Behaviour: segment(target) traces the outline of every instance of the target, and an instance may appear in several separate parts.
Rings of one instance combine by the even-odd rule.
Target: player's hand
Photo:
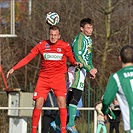
[[[107,121],[108,121],[108,119],[107,115],[104,115],[104,120]]]
[[[10,69],[7,73],[6,77],[8,78],[10,74],[11,74],[15,71],[12,69]]]
[[[75,66],[79,68],[82,68],[83,66],[83,64],[79,62],[75,62]]]
[[[97,70],[98,69],[94,68],[90,70],[90,74],[91,76],[90,77],[91,79],[95,79],[97,71]]]

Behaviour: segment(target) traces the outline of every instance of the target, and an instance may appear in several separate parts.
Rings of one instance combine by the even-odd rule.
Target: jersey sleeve
[[[79,36],[79,38],[74,40],[74,42],[73,43],[74,45],[73,46],[73,50],[76,61],[81,62],[83,64],[83,68],[87,69],[85,70],[89,72],[93,67],[94,69],[94,66],[92,64],[92,53],[93,52],[89,53],[89,59],[87,56],[88,60],[86,60],[86,58],[84,54],[85,45],[84,44],[84,39],[83,41],[82,36]],[[75,44],[74,44],[75,43],[79,43],[75,45]]]
[[[68,45],[65,47],[65,55],[68,59],[69,63],[70,62],[73,66],[76,61],[74,58],[74,56],[72,52],[72,50],[70,46],[70,44],[66,44]]]
[[[108,81],[105,92],[103,98],[103,102],[102,100],[103,105],[102,112],[105,114],[107,114],[109,110],[108,111],[108,107],[109,107],[111,103],[114,99],[118,90],[117,84],[115,79],[114,79],[113,75],[111,75]]]
[[[37,44],[30,52],[30,53],[16,64],[16,65],[11,69],[16,70],[24,66],[30,62],[39,52],[39,44]]]
[[[89,60],[88,61],[88,65],[86,66],[85,67],[87,71],[89,71],[93,68],[94,68],[93,64],[92,63],[92,51],[91,51]]]

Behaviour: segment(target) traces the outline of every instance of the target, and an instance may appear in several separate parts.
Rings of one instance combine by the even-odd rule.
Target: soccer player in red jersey
[[[37,44],[30,52],[27,56],[20,61],[13,67],[9,70],[7,74],[7,78],[16,70],[24,66],[25,65],[34,58],[37,54],[41,54],[41,68],[36,86],[36,88],[34,92],[33,100],[35,100],[35,105],[32,116],[32,133],[36,133],[36,128],[37,130],[38,123],[42,109],[42,107],[44,103],[51,88],[53,89],[54,93],[57,98],[57,101],[59,109],[61,125],[61,133],[66,133],[66,121],[67,117],[66,102],[66,84],[65,75],[67,71],[66,60],[67,57],[69,61],[74,66],[78,65],[78,66],[82,67],[81,63],[75,61],[71,48],[68,43],[64,42],[65,41],[60,40],[60,32],[59,27],[55,26],[51,26],[49,29],[49,40],[44,40]]]

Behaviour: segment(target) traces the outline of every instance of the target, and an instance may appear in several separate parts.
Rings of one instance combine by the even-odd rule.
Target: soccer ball
[[[60,19],[58,14],[55,12],[49,12],[46,16],[46,22],[50,25],[55,25],[59,23],[59,19]]]

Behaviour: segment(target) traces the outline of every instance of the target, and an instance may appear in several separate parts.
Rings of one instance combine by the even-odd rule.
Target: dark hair
[[[127,45],[123,47],[120,52],[120,55],[123,63],[133,63],[133,47],[129,45]]]
[[[94,23],[94,21],[92,19],[88,18],[83,18],[80,22],[80,27],[84,27],[86,23],[87,24],[93,25]]]
[[[59,30],[60,33],[60,30],[58,26],[54,25],[49,27],[49,31],[52,30]]]

